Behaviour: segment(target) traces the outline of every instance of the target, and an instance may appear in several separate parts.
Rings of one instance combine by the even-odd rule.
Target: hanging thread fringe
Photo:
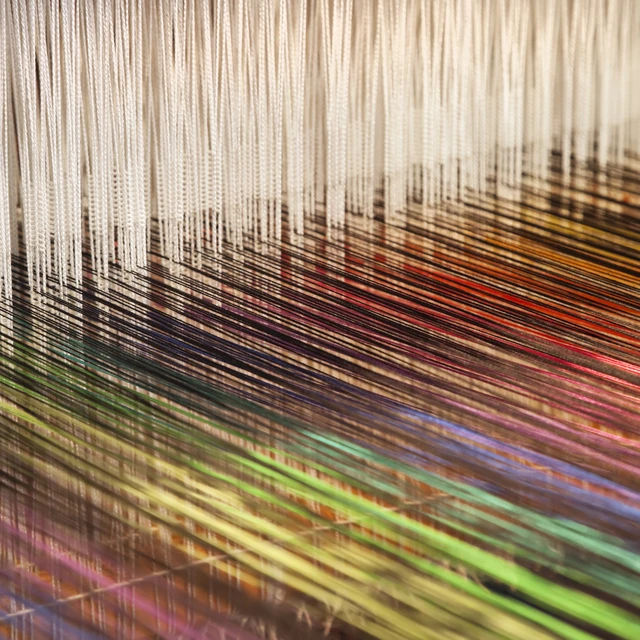
[[[346,209],[371,217],[382,189],[386,221],[402,222],[402,210],[411,198],[430,206],[490,190],[517,198],[523,174],[545,179],[551,152],[560,151],[565,174],[575,162],[619,163],[640,150],[640,5],[633,0],[327,0],[147,1],[7,0],[0,8],[0,285],[5,296],[11,295],[10,255],[23,237],[32,287],[41,290],[50,276],[80,281],[83,248],[89,248],[97,273],[108,275],[110,261],[132,270],[145,264],[151,220],[158,222],[165,254],[181,260],[186,240],[198,249],[220,250],[224,241],[240,248],[248,237],[261,244],[280,240],[285,210],[290,231],[298,235],[323,202],[328,227],[344,226]]]

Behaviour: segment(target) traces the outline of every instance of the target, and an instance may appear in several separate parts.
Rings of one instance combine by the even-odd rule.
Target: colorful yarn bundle
[[[326,238],[320,222],[300,244],[283,243],[268,253],[210,255],[194,252],[180,265],[154,254],[149,270],[111,280],[107,290],[87,265],[82,287],[43,296],[28,294],[24,265],[18,265],[13,311],[3,317],[1,392],[2,430],[0,628],[6,637],[213,638],[218,613],[232,614],[236,624],[280,638],[344,634],[354,638],[638,638],[640,631],[638,460],[638,269],[636,215],[640,201],[640,175],[629,169],[606,176],[576,175],[571,185],[524,183],[522,204],[486,197],[433,214],[428,220],[410,210],[406,229],[350,216],[343,237]]]
[[[640,259],[640,2],[623,0],[5,0],[0,1],[0,637],[16,640],[84,638],[438,640],[640,639]]]

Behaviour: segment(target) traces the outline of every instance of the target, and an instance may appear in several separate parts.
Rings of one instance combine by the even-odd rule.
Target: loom
[[[583,640],[640,638],[640,261],[640,2],[622,0],[2,0],[0,9],[0,638],[177,639]]]

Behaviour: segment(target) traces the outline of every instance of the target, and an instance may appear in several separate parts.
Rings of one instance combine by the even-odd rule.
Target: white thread
[[[494,181],[503,196],[517,197],[524,172],[546,179],[553,148],[561,150],[563,172],[570,173],[573,162],[623,163],[626,153],[640,153],[640,7],[635,0],[483,0],[166,0],[154,1],[6,0],[0,14],[0,287],[5,297],[11,290],[10,257],[21,221],[30,281],[34,288],[43,289],[52,275],[61,283],[82,277],[83,219],[85,203],[91,258],[102,283],[114,262],[129,270],[145,264],[150,233],[157,220],[162,252],[179,261],[186,252],[221,251],[225,239],[238,251],[249,237],[261,248],[280,241],[285,223],[296,238],[323,201],[328,227],[343,228],[346,208],[372,219],[376,197],[383,189],[386,219],[401,225],[407,198],[420,198],[426,207],[486,190]]]
[[[10,297],[12,284],[11,277],[11,253],[12,249],[11,228],[11,211],[9,195],[9,153],[0,152],[0,297]],[[3,2],[0,8],[0,150],[9,149],[8,134],[8,112],[9,99],[7,83],[7,25],[6,6]]]

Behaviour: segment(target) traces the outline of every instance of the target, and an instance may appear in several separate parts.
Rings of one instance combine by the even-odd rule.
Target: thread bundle
[[[478,196],[425,224],[419,206],[410,210],[405,230],[350,213],[344,236],[327,242],[323,221],[310,224],[301,245],[284,242],[267,254],[245,248],[241,260],[209,253],[179,266],[158,254],[159,237],[153,234],[151,268],[133,276],[115,274],[107,291],[87,277],[82,289],[70,287],[66,297],[29,295],[24,261],[17,260],[15,305],[0,307],[13,329],[0,331],[0,635],[21,638],[107,637],[216,638],[201,629],[222,610],[261,623],[265,638],[371,637],[389,640],[459,637],[492,640],[637,638],[640,629],[638,529],[639,423],[638,329],[640,173],[611,171],[602,186],[581,171],[573,188],[561,187],[560,172],[552,172],[545,192],[530,178],[522,183],[523,203]]]
[[[15,638],[213,638],[219,611],[272,640],[335,638],[530,640],[640,637],[638,350],[640,161],[640,4],[632,0],[94,0],[0,1],[0,635]]]
[[[131,270],[146,263],[151,221],[158,221],[164,253],[180,261],[186,243],[219,251],[225,241],[238,248],[248,240],[260,244],[281,240],[284,215],[292,233],[300,235],[322,201],[326,206],[326,225],[342,227],[346,208],[372,217],[379,192],[383,194],[386,220],[401,222],[409,198],[431,205],[491,189],[516,198],[523,174],[546,178],[551,152],[560,151],[563,171],[594,158],[603,167],[640,151],[640,7],[632,0],[481,0],[269,0],[149,2],[143,1],[10,0],[0,7],[0,270],[4,295],[10,295],[10,250],[24,242],[32,286],[41,290],[48,276],[80,281],[82,248],[89,249],[97,272],[107,276],[111,261]]]

